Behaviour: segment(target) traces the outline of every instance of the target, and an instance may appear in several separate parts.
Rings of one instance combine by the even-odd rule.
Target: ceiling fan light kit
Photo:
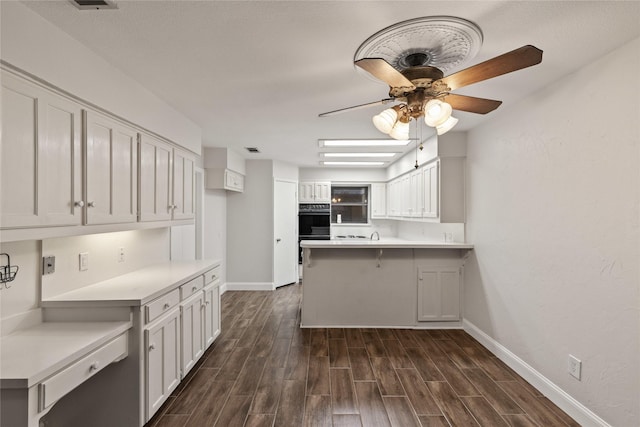
[[[458,119],[451,116],[452,110],[456,110],[479,114],[487,114],[502,105],[500,101],[450,93],[462,87],[539,64],[542,60],[542,51],[534,46],[527,45],[446,76],[444,72],[453,70],[475,56],[479,50],[483,40],[482,32],[476,24],[461,18],[446,16],[432,16],[403,21],[383,29],[367,39],[356,51],[354,58],[356,69],[364,71],[370,76],[389,85],[389,98],[379,101],[319,114],[323,117],[356,109],[392,102],[401,102],[373,117],[373,123],[378,130],[396,139],[408,139],[409,121],[424,116],[425,124],[436,129],[436,134],[441,135],[450,130],[457,124]]]

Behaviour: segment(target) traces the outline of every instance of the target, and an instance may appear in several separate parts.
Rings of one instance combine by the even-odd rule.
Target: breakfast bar
[[[429,241],[411,241],[400,239],[362,240],[339,239],[341,240],[305,241],[300,244],[303,249],[303,287],[301,327],[373,327],[408,328],[459,327],[461,323],[461,290],[464,261],[473,248],[473,244]]]

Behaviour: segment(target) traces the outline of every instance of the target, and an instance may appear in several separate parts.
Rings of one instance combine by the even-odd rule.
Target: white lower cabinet
[[[217,268],[205,274],[205,280],[209,280],[204,289],[204,335],[205,349],[211,345],[220,333],[221,329],[220,308],[220,283]]]
[[[181,320],[181,375],[183,379],[189,371],[195,364],[197,360],[201,357],[204,351],[204,336],[203,332],[204,320],[204,292],[198,292],[191,296],[180,304]]]
[[[150,419],[166,400],[180,382],[180,307],[175,307],[158,320],[146,327],[144,331],[145,361],[146,420]]]
[[[418,321],[460,321],[461,272],[460,268],[446,266],[448,267],[423,267],[418,269],[418,304],[417,311]]]

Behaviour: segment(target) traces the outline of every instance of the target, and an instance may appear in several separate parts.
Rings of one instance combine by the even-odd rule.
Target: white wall
[[[245,187],[243,193],[227,192],[227,283],[258,283],[262,284],[272,283],[273,271],[272,257],[273,241],[273,162],[269,160],[247,160],[246,167]]]
[[[640,39],[636,39],[582,70],[565,77],[517,105],[503,105],[494,120],[469,133],[467,158],[468,212],[467,235],[475,250],[465,269],[465,318],[612,426],[640,426],[640,317],[639,275],[640,135]],[[568,353],[582,360],[582,380],[578,381],[567,374]]]
[[[198,154],[201,152],[201,130],[197,125],[142,86],[76,40],[17,1],[1,1],[0,5],[1,9],[1,42],[0,55],[3,60],[97,106],[140,126],[156,133]]]
[[[357,168],[353,167],[347,168],[326,168],[300,168],[299,177],[299,181],[321,181],[344,182],[387,182],[385,169],[379,168],[374,169],[366,168]]]

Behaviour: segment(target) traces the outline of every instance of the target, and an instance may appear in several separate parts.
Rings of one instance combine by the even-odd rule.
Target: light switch
[[[89,252],[84,252],[86,253],[80,253],[79,256],[79,269],[80,271],[84,271],[88,270],[89,256]]]

